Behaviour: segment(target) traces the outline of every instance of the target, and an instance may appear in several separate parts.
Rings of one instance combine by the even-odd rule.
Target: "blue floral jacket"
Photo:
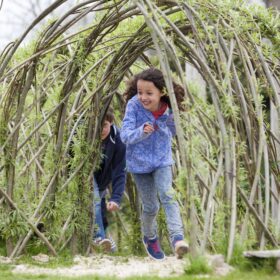
[[[156,120],[151,112],[145,109],[136,96],[135,96],[128,102],[120,133],[122,142],[126,144],[126,161],[127,171],[134,173],[149,173],[158,168],[165,167],[173,164],[171,147],[172,143],[172,138],[176,133],[173,119],[173,115],[170,109],[166,109],[165,113]],[[144,124],[149,123],[153,124],[155,131],[148,134],[143,132]]]

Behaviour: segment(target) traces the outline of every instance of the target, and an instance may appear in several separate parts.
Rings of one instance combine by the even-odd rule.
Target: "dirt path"
[[[178,276],[182,275],[189,264],[189,259],[179,260],[174,256],[169,256],[163,261],[154,261],[147,257],[141,257],[127,256],[129,257],[111,256],[98,254],[88,257],[78,256],[74,257],[74,265],[70,267],[47,268],[45,267],[28,264],[21,264],[15,265],[13,261],[6,257],[0,256],[0,263],[13,265],[13,270],[11,271],[15,274],[47,275],[75,277],[88,275],[107,276],[118,278],[123,278],[137,276],[154,276],[165,277]],[[221,255],[206,255],[208,265],[212,268],[214,275],[225,276],[234,269],[224,262],[224,257]],[[50,259],[49,255],[40,254],[32,257],[39,264],[48,263]]]
[[[186,265],[186,260],[179,260],[174,257],[168,257],[163,261],[154,261],[148,258],[128,257],[130,258],[115,256],[106,256],[96,255],[98,256],[86,257],[76,256],[74,259],[74,264],[72,267],[60,268],[45,268],[33,266],[25,264],[16,265],[12,273],[30,274],[35,275],[43,274],[65,276],[82,276],[89,275],[110,276],[124,278],[134,276],[158,276],[160,277],[177,276],[184,274],[184,268]]]

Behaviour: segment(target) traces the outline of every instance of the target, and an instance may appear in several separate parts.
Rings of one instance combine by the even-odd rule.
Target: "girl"
[[[143,206],[142,219],[143,242],[149,256],[154,259],[158,260],[162,260],[166,257],[160,247],[157,235],[156,217],[159,209],[159,205],[158,196],[165,211],[168,230],[172,246],[178,258],[182,258],[184,254],[188,252],[188,246],[184,240],[184,232],[178,204],[175,198],[172,186],[172,173],[171,166],[173,162],[172,157],[171,142],[172,138],[175,134],[175,127],[169,99],[165,92],[166,88],[162,73],[159,69],[150,68],[134,76],[133,80],[129,83],[125,95],[127,102],[126,112],[124,117],[120,135],[122,140],[126,145],[126,161],[127,171],[131,172],[134,178]],[[184,91],[182,87],[173,83],[176,98],[180,109],[184,95]]]

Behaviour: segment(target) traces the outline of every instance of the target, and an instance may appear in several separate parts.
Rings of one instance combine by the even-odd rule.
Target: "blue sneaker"
[[[144,236],[143,241],[145,248],[148,254],[152,259],[157,260],[163,260],[165,259],[165,255],[161,249],[159,242],[157,237],[156,237],[152,239],[148,239],[148,238]]]
[[[183,240],[183,236],[179,235],[177,236],[175,236],[172,241],[173,251],[174,249],[175,254],[178,259],[182,259],[184,255],[188,253],[189,249],[189,247],[187,243]]]

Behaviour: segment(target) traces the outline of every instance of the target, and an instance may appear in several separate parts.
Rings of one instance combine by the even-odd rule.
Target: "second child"
[[[120,134],[118,128],[113,124],[114,118],[113,110],[109,108],[105,116],[105,119],[102,128],[101,136],[102,144],[102,160],[100,166],[94,173],[94,182],[93,186],[94,192],[94,196],[95,230],[93,240],[95,245],[101,246],[105,252],[113,252],[117,249],[114,241],[106,236],[106,230],[108,223],[106,216],[107,211],[111,212],[119,210],[121,201],[125,188],[126,177],[125,164],[125,159],[126,149],[120,138]],[[111,182],[112,186],[112,192],[111,197],[106,204],[105,198],[108,186]]]

